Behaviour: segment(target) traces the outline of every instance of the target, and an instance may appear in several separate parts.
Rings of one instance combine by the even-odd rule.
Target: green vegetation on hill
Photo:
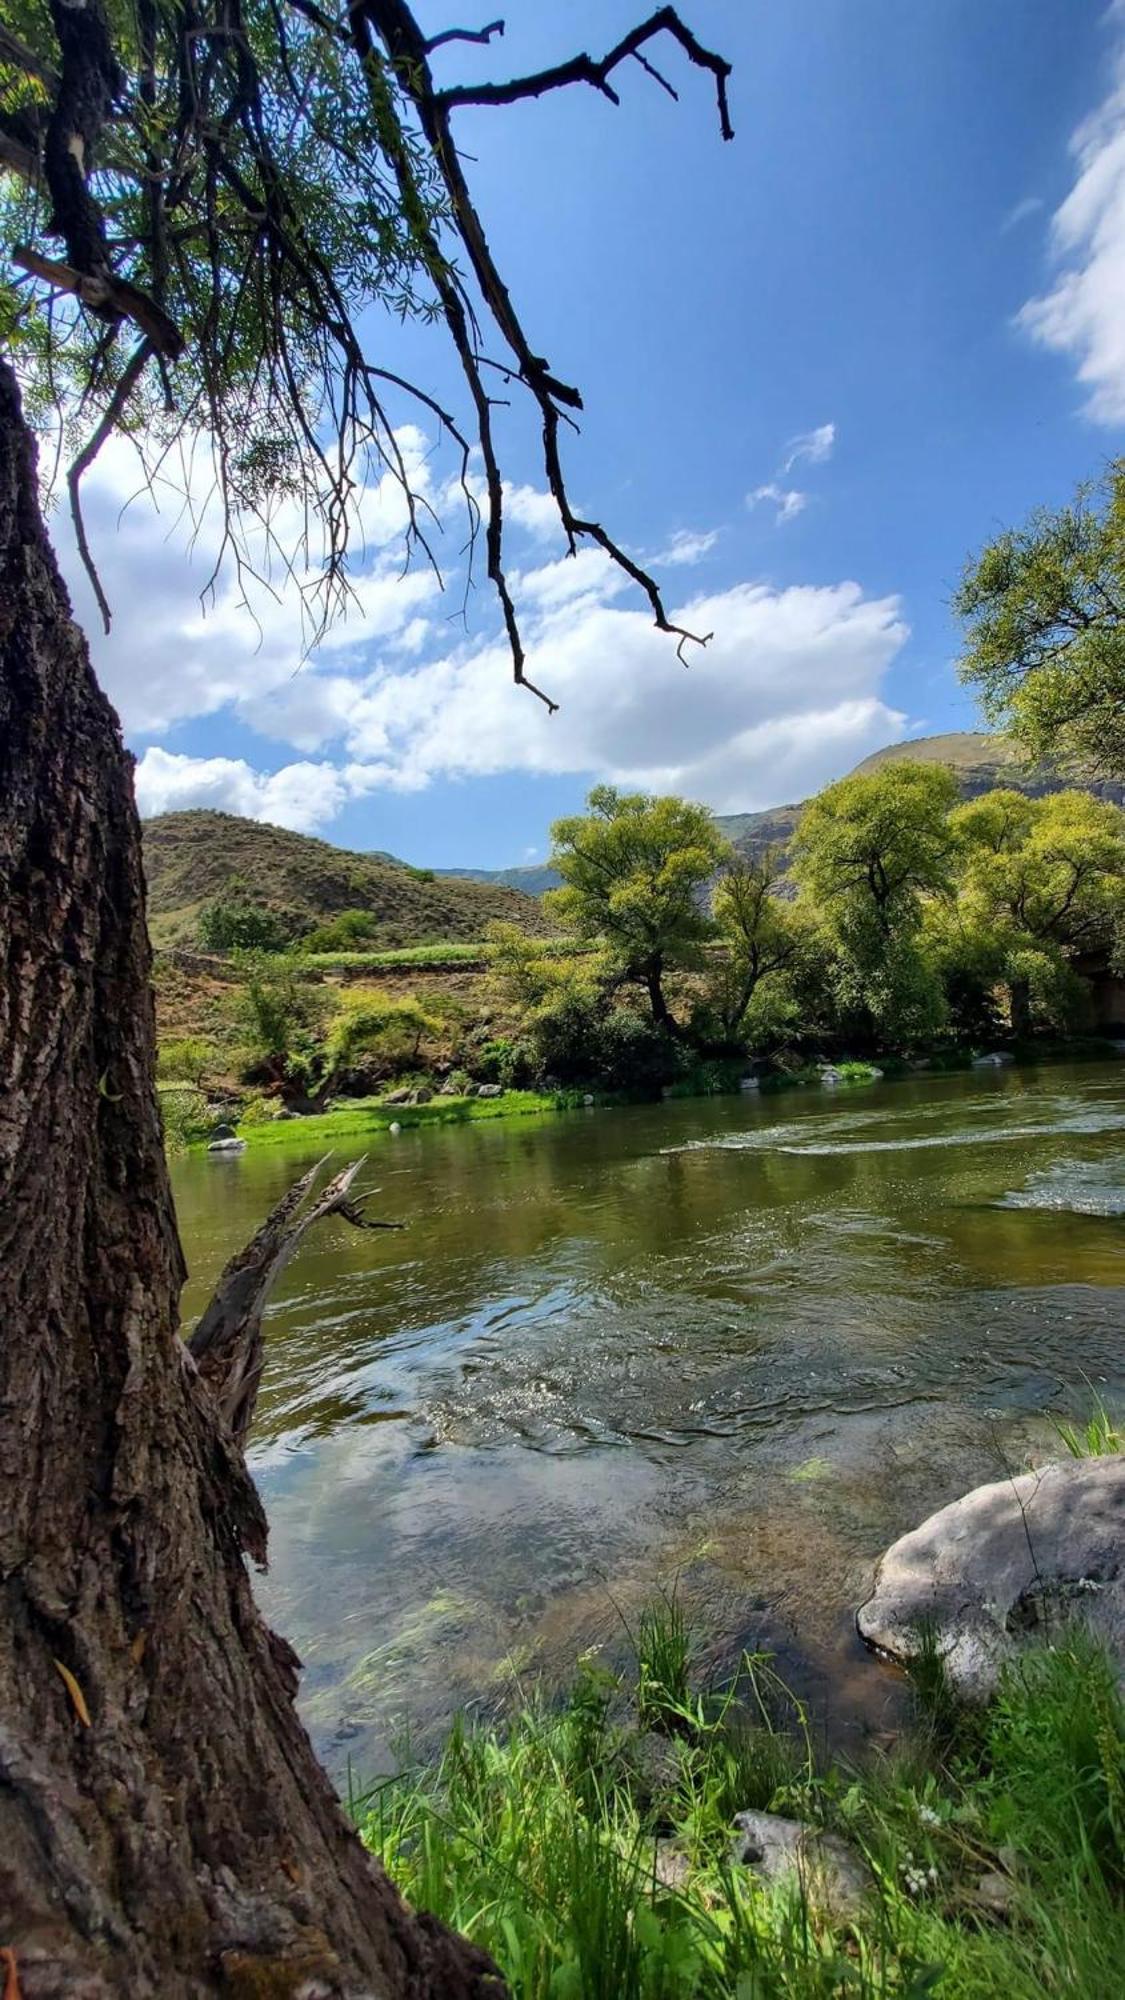
[[[372,949],[479,939],[490,922],[503,920],[535,932],[547,927],[535,900],[503,887],[438,877],[379,857],[337,849],[325,841],[221,812],[194,810],[167,814],[146,822],[143,829],[150,929],[155,946],[198,945],[201,913],[218,899],[232,897],[271,912],[294,938],[341,912],[363,910],[374,917]]]

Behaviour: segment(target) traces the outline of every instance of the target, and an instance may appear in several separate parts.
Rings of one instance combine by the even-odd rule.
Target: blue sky
[[[594,555],[566,564],[544,500],[530,410],[500,420],[506,476],[513,484],[511,553],[537,677],[563,702],[557,717],[514,689],[483,577],[460,624],[463,524],[445,493],[455,462],[419,429],[406,435],[423,483],[447,516],[448,602],[423,571],[399,582],[393,498],[374,489],[365,508],[369,553],[359,580],[364,611],[303,666],[295,605],[266,606],[257,632],[226,586],[210,619],[196,603],[205,564],[141,504],[119,513],[132,479],[110,453],[88,506],[96,552],[118,615],[95,656],[139,758],[142,809],[212,803],[425,864],[502,865],[542,855],[551,818],[578,805],[593,780],[686,791],[721,810],[751,809],[805,794],[897,735],[973,726],[973,705],[958,685],[948,598],[966,555],[997,527],[1067,495],[1125,436],[1125,9],[1077,0],[753,0],[684,0],[684,18],[732,59],[733,145],[721,143],[709,82],[669,47],[657,59],[681,94],[676,105],[635,65],[620,75],[621,109],[582,89],[525,106],[461,114],[457,129],[479,206],[533,342],[586,397],[582,435],[566,451],[574,498],[656,568],[669,600],[716,634],[685,674],[629,589]],[[551,9],[515,5],[503,43],[440,57],[443,77],[504,76],[610,43],[646,11],[632,0],[579,0]],[[463,406],[455,370],[438,331],[371,321],[383,358]],[[492,8],[455,7],[458,24],[485,21]],[[424,25],[447,26],[446,11],[423,0]]]

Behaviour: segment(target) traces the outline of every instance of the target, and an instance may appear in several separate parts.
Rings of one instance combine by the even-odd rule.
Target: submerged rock
[[[987,1067],[994,1068],[1009,1066],[1015,1061],[1011,1051],[993,1051],[974,1057],[971,1066],[978,1069]]]
[[[1125,1455],[1053,1463],[1028,1474],[983,1486],[939,1511],[892,1546],[877,1567],[874,1592],[856,1616],[860,1636],[878,1650],[906,1663],[921,1651],[928,1631],[941,1656],[952,1688],[966,1700],[981,1701],[991,1695],[1003,1666],[1028,1640],[1049,1640],[1077,1618],[1110,1647],[1125,1678]]]
[[[767,1884],[797,1883],[810,1905],[840,1922],[855,1918],[874,1882],[862,1857],[842,1839],[801,1822],[767,1812],[745,1811],[735,1816],[732,1861],[750,1867]]]
[[[214,1139],[209,1144],[207,1149],[210,1154],[228,1154],[239,1153],[245,1149],[246,1141],[235,1136]]]

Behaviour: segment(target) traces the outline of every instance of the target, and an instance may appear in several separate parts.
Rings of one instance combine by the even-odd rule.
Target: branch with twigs
[[[729,63],[700,42],[673,7],[660,7],[599,58],[582,53],[543,71],[495,84],[437,87],[430,58],[457,45],[492,46],[505,22],[424,35],[407,0],[356,0],[337,18],[315,0],[271,0],[251,18],[239,0],[177,0],[169,10],[138,0],[135,91],[124,91],[101,0],[48,0],[56,47],[29,49],[3,29],[0,51],[52,99],[33,121],[0,123],[0,163],[47,187],[53,210],[39,225],[64,238],[66,262],[23,243],[11,254],[18,269],[103,322],[109,341],[130,321],[143,337],[123,368],[95,341],[91,390],[105,374],[104,408],[67,477],[79,548],[106,624],[110,613],[81,521],[80,483],[156,367],[161,393],[129,427],[150,478],[146,421],[165,461],[170,440],[208,437],[221,525],[217,564],[231,557],[245,603],[257,572],[246,523],[258,524],[270,564],[277,560],[311,614],[313,645],[351,594],[349,553],[358,499],[371,463],[396,480],[405,500],[407,561],[416,549],[441,577],[430,533],[432,510],[404,458],[385,396],[402,393],[435,419],[460,452],[460,484],[468,519],[466,592],[480,532],[518,682],[555,707],[526,674],[526,652],[505,565],[504,489],[486,372],[493,368],[530,394],[541,432],[543,471],[570,555],[584,542],[596,545],[646,596],[656,627],[684,647],[707,640],[670,620],[657,581],[603,526],[571,505],[559,435],[583,400],[534,349],[491,250],[454,141],[450,119],[461,107],[515,104],[581,83],[617,105],[623,66],[634,62],[674,99],[678,92],[652,58],[661,39],[714,80],[721,134],[730,139]],[[444,323],[459,361],[474,415],[468,431],[421,386],[374,361],[358,319],[373,290],[406,311],[432,312]],[[318,221],[318,202],[329,185],[354,198],[370,224],[338,239]],[[295,550],[279,545],[270,509],[279,487],[303,503],[305,530]],[[327,65],[348,93],[347,58],[359,64],[359,91],[337,118],[320,85]],[[468,472],[474,446],[484,462],[483,513]],[[485,350],[482,323],[498,332],[508,358],[495,362]],[[311,582],[307,538],[315,520],[324,542]]]

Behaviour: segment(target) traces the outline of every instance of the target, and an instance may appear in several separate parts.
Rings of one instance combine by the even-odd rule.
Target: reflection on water
[[[268,1614],[305,1658],[304,1710],[330,1766],[385,1764],[404,1725],[423,1739],[456,1705],[498,1702],[513,1670],[565,1674],[583,1646],[622,1651],[625,1622],[653,1586],[679,1576],[716,1667],[748,1643],[776,1646],[834,1729],[878,1725],[896,1685],[857,1648],[851,1621],[881,1547],[932,1508],[1046,1444],[1045,1410],[1082,1413],[1094,1384],[1112,1404],[1125,1393],[1124,1235],[1125,1065],[928,1078],[843,1093],[692,1102],[372,1138],[378,1213],[409,1225],[402,1235],[363,1235],[331,1222],[309,1239],[269,1313],[267,1365],[251,1454],[271,1518],[272,1571],[259,1588]],[[297,1135],[292,1147],[179,1163],[175,1191],[192,1276],[184,1312],[198,1313],[222,1264],[307,1163]]]

